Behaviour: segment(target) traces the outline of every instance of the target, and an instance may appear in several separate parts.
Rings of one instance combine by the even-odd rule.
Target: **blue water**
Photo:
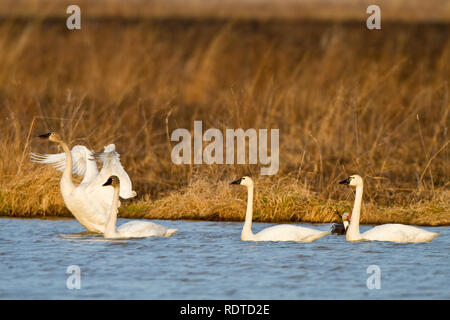
[[[0,299],[450,299],[450,227],[423,228],[443,234],[429,243],[407,244],[372,242],[349,243],[343,236],[329,235],[312,243],[252,242],[240,242],[241,223],[182,221],[154,221],[170,228],[178,228],[179,232],[170,238],[156,238],[121,240],[106,240],[101,236],[84,233],[85,229],[75,220],[67,219],[51,220],[0,218]],[[67,274],[67,268],[72,265],[79,266],[81,289],[68,289],[66,283],[71,274]],[[380,273],[380,289],[368,289],[366,282],[373,274],[367,274],[367,268],[371,265],[378,265]],[[323,230],[329,230],[330,224],[304,225]],[[255,223],[253,227],[254,233],[270,225]],[[367,230],[370,226],[361,226],[362,231]],[[127,220],[119,218],[119,224]]]

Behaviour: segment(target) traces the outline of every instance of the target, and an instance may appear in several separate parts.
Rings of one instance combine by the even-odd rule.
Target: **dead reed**
[[[34,138],[39,132],[58,131],[71,145],[83,144],[97,151],[110,142],[116,143],[122,161],[135,184],[140,198],[128,204],[121,214],[131,217],[238,220],[244,218],[245,190],[231,189],[226,183],[241,175],[251,173],[257,181],[255,219],[259,221],[299,221],[322,222],[335,221],[335,213],[350,209],[353,198],[350,189],[335,184],[338,180],[352,173],[360,173],[366,182],[362,223],[399,222],[425,225],[450,224],[449,194],[450,160],[449,135],[450,25],[384,24],[382,31],[371,32],[359,23],[340,23],[274,22],[164,19],[160,20],[87,21],[81,31],[68,32],[63,20],[21,22],[6,19],[0,22],[0,125],[2,132],[0,143],[0,214],[10,216],[68,215],[59,193],[59,175],[55,170],[29,163],[29,151],[48,153],[57,151],[55,146],[41,143]],[[169,134],[176,128],[192,129],[194,120],[202,120],[204,128],[280,128],[280,171],[275,177],[258,177],[259,169],[257,165],[177,166],[171,162]]]

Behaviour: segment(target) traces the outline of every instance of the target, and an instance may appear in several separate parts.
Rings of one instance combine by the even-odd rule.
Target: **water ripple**
[[[0,289],[0,298],[49,299],[267,299],[379,299],[448,299],[450,290],[448,274],[450,239],[450,227],[428,228],[443,234],[430,243],[418,244],[401,244],[378,242],[349,243],[341,236],[328,236],[311,243],[267,242],[240,242],[241,223],[229,223],[182,221],[165,221],[160,223],[181,230],[171,238],[131,239],[109,240],[100,235],[86,232],[75,220],[50,220],[1,218],[0,223],[2,234],[0,241]],[[66,290],[67,268],[72,265],[80,266],[82,290]],[[382,286],[380,290],[367,290],[368,265],[380,266]],[[330,224],[315,226],[323,231],[330,228]],[[255,224],[255,230],[261,230],[265,224]],[[361,226],[362,232],[369,227]]]

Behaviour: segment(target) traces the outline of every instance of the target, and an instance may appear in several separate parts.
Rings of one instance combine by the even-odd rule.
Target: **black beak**
[[[112,178],[111,177],[102,185],[105,186],[110,186],[112,183]]]
[[[38,136],[39,138],[44,139],[48,139],[50,137],[51,133],[50,131],[49,133],[43,134]]]
[[[339,184],[343,184],[346,185],[350,184],[350,177],[348,177],[348,178],[339,182]]]
[[[240,179],[238,179],[230,183],[231,184],[236,185],[241,183],[242,179],[241,177]]]

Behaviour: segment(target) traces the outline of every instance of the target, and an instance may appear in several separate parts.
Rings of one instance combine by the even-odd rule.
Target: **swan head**
[[[115,188],[119,188],[120,186],[120,181],[118,177],[114,175],[110,177],[109,178],[103,185],[104,186],[113,186]]]
[[[246,176],[243,177],[232,182],[231,183],[231,184],[238,185],[243,185],[248,187],[253,186],[253,181],[250,177]]]
[[[58,134],[54,132],[50,132],[48,133],[39,135],[38,137],[42,139],[44,139],[48,140],[52,142],[56,142],[57,143],[62,141],[62,139],[59,134]]]
[[[339,182],[339,184],[349,185],[357,187],[357,186],[361,186],[363,185],[363,181],[361,177],[358,175],[352,175],[346,179]]]

